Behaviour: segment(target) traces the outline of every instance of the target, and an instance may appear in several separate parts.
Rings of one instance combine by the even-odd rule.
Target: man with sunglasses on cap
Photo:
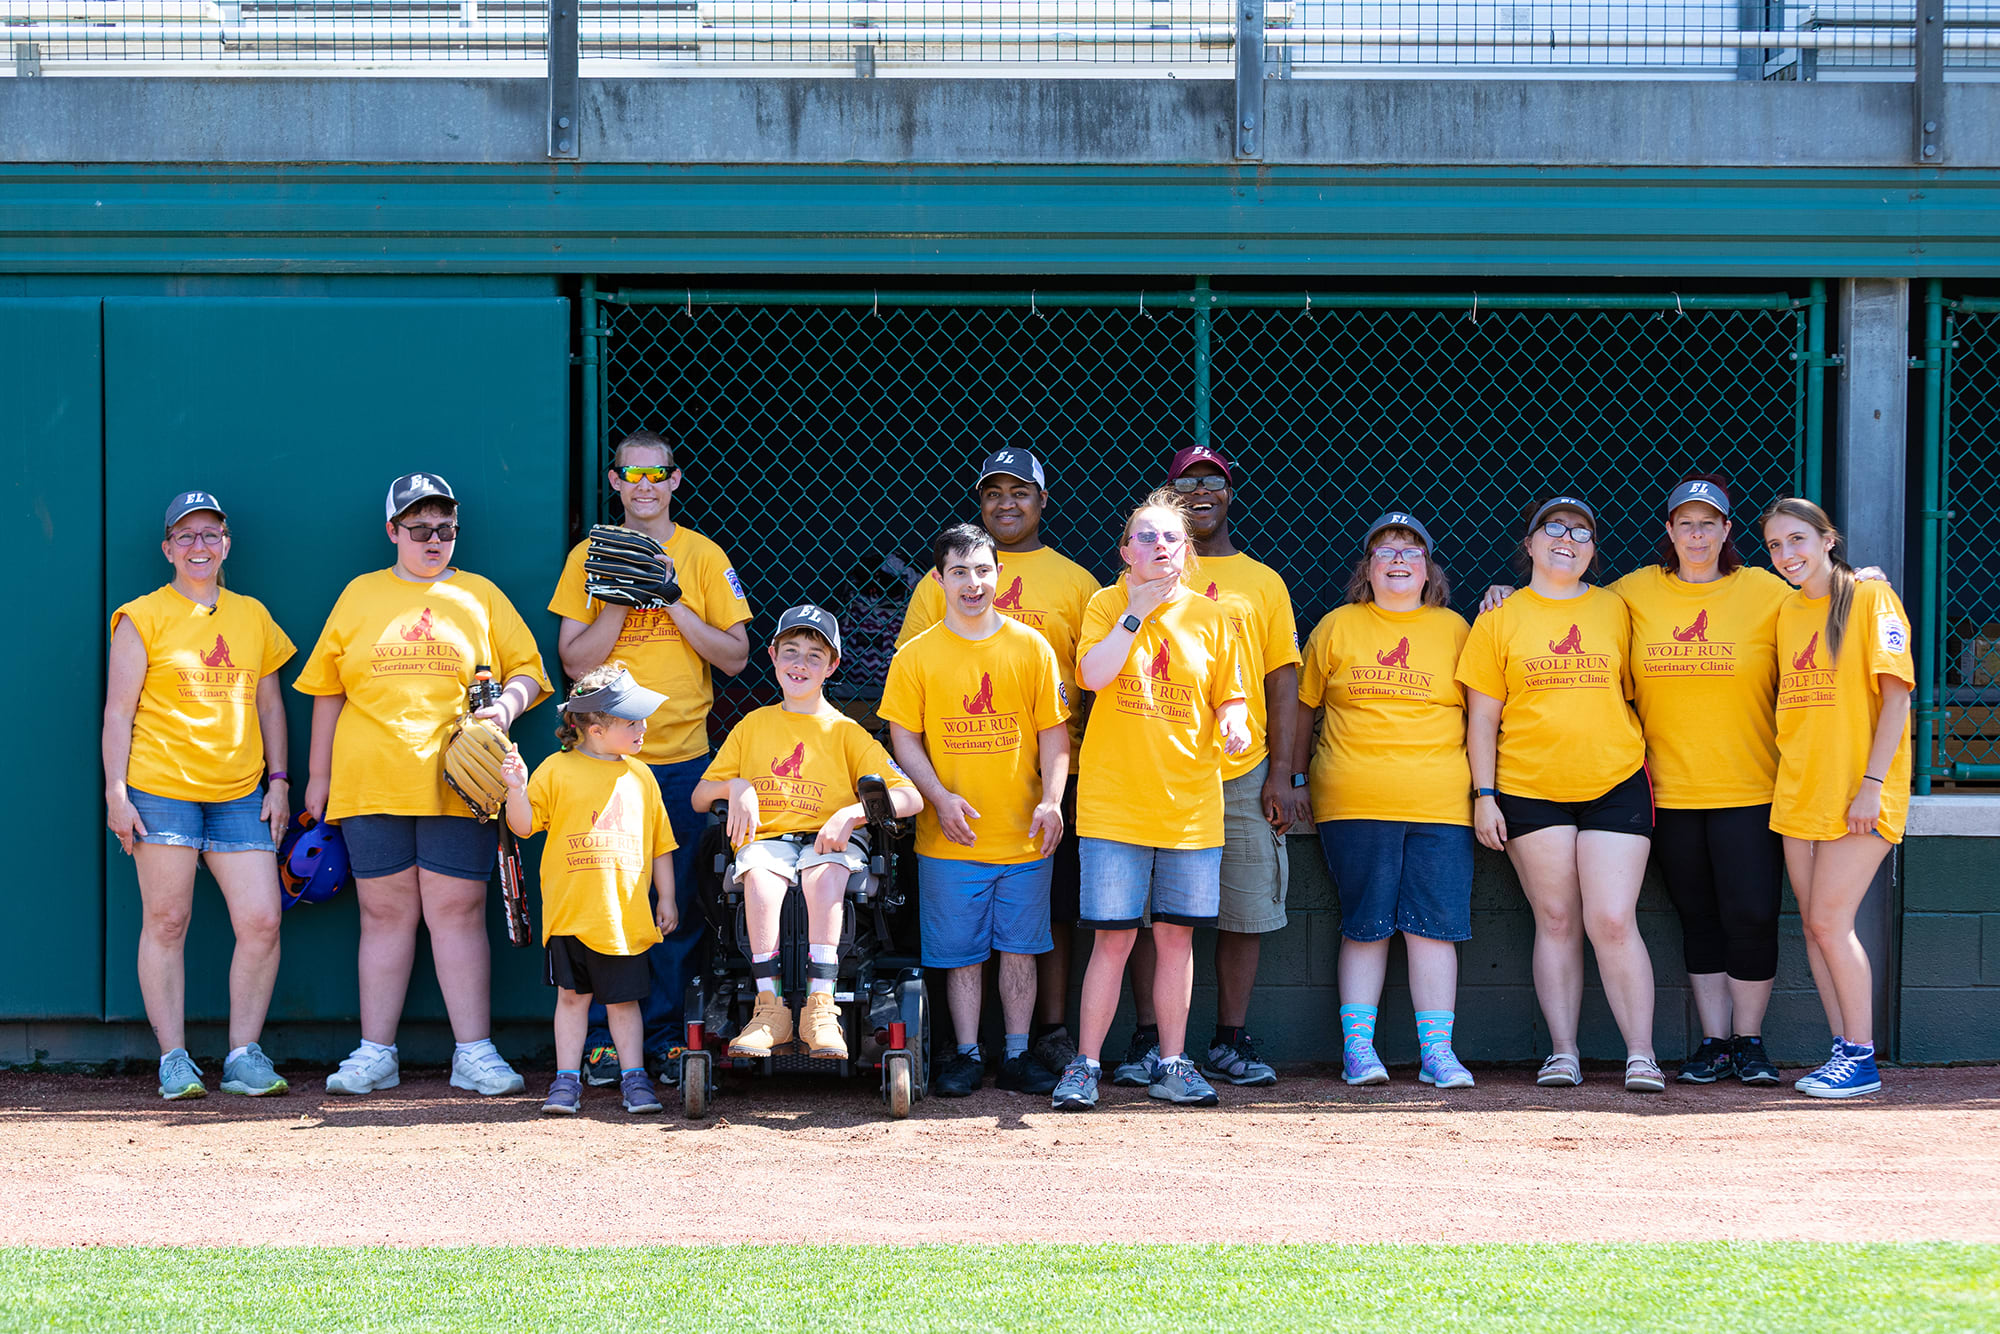
[[[1209,1075],[1242,1087],[1275,1084],[1277,1073],[1259,1057],[1245,1027],[1261,951],[1261,936],[1284,928],[1290,871],[1284,831],[1310,814],[1306,774],[1291,772],[1300,656],[1292,604],[1282,575],[1234,547],[1229,528],[1236,465],[1206,444],[1179,449],[1168,468],[1169,484],[1185,504],[1193,554],[1184,579],[1193,589],[1224,606],[1241,646],[1244,682],[1249,686],[1250,748],[1224,758],[1224,844],[1214,966],[1217,980],[1217,1027],[1203,1067]],[[1114,1072],[1114,1082],[1124,1086],[1149,1086],[1157,1054],[1151,933],[1140,932],[1130,967],[1138,1025],[1124,1061]]]
[[[569,554],[548,609],[562,618],[558,644],[564,672],[574,681],[615,657],[628,665],[638,684],[667,698],[649,722],[640,758],[657,778],[677,846],[673,860],[679,927],[646,953],[653,986],[642,1006],[648,1058],[672,1077],[664,1063],[681,1039],[686,969],[706,923],[693,904],[693,856],[703,820],[688,800],[709,762],[708,717],[714,701],[712,669],[734,676],[748,662],[750,606],[733,564],[717,543],[672,518],[672,503],[684,479],[673,444],[649,429],[628,435],[613,451],[608,481],[624,508],[623,526],[660,542],[673,602],[664,608],[629,606],[590,596],[584,564],[590,543],[578,543]],[[601,1004],[591,1006],[584,1078],[600,1087],[619,1081],[619,1063]]]
[[[1065,828],[1074,829],[1078,764],[1088,703],[1076,682],[1077,639],[1089,599],[1098,591],[1098,581],[1084,568],[1042,542],[1042,520],[1048,501],[1044,464],[1028,449],[1010,446],[989,453],[981,463],[973,492],[980,506],[980,523],[994,543],[1000,567],[992,609],[1041,633],[1055,653],[1062,688],[1069,705],[1071,771],[1062,808]],[[1061,1071],[1077,1050],[1066,1023],[1071,954],[1079,906],[1080,874],[1076,839],[1064,838],[1055,850],[1050,888],[1050,914],[1053,948],[1037,957],[1037,993],[1033,1056],[1042,1067]],[[945,619],[946,597],[938,570],[933,569],[915,589],[896,641],[897,650]]]

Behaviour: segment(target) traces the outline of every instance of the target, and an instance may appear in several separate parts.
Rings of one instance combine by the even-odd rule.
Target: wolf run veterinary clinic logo
[[[1016,576],[1006,591],[997,595],[992,604],[994,608],[1003,611],[1016,611],[1020,609],[1024,582],[1020,576]]]
[[[1582,652],[1580,630],[1577,624],[1573,623],[1570,628],[1568,636],[1559,643],[1555,641],[1550,642],[1549,646],[1551,653],[1567,655],[1576,654]]]
[[[1803,672],[1818,670],[1816,662],[1816,652],[1819,641],[1819,633],[1815,631],[1802,653],[1793,656],[1792,665],[1794,670]]]
[[[401,631],[401,638],[410,642],[434,642],[432,630],[432,610],[426,606],[417,621]]]
[[[1677,628],[1672,632],[1673,640],[1684,643],[1695,642],[1706,643],[1705,633],[1708,623],[1708,614],[1705,608],[1700,610],[1692,624],[1685,629]]]
[[[682,642],[683,635],[667,609],[631,608],[627,613],[613,648],[656,642]]]
[[[1392,649],[1374,651],[1375,665],[1371,667],[1363,660],[1350,666],[1346,674],[1345,688],[1350,699],[1382,699],[1386,698],[1427,699],[1432,698],[1435,682],[1434,673],[1411,667],[1411,640],[1403,635]]]
[[[957,715],[947,714],[940,718],[943,752],[950,754],[1002,754],[1016,751],[1020,746],[1021,718],[1019,712],[999,710],[995,703],[993,682],[990,673],[982,672],[978,692],[960,697],[964,712]]]
[[[789,756],[779,759],[774,759],[771,766],[771,772],[774,777],[788,777],[795,778],[800,775],[804,758],[804,744],[799,742]]]
[[[1378,652],[1376,658],[1378,664],[1386,667],[1409,668],[1409,641],[1407,637],[1402,637],[1396,647],[1386,654]]]
[[[1688,625],[1674,624],[1665,640],[1645,639],[1635,669],[1640,675],[1650,678],[1733,675],[1737,669],[1738,647],[1735,642],[1708,638],[1712,623],[1708,609],[1702,607]]]
[[[1550,656],[1530,657],[1523,662],[1527,690],[1559,690],[1595,688],[1615,684],[1609,655],[1586,652],[1579,624],[1573,622],[1561,640],[1547,640]]]
[[[800,740],[789,753],[770,760],[769,777],[750,777],[749,781],[757,792],[763,813],[768,817],[787,810],[817,815],[824,807],[827,791],[826,784],[803,778],[806,749],[804,742]]]
[[[1833,704],[1835,671],[1818,663],[1820,633],[1815,631],[1801,651],[1784,655],[1786,664],[1780,675],[1776,705],[1779,712],[1795,709],[1829,707]]]
[[[567,835],[564,856],[566,869],[573,870],[609,867],[635,873],[642,868],[642,824],[636,803],[626,799],[626,780],[620,779],[602,811],[593,811],[588,831]]]
[[[407,623],[392,623],[372,650],[371,672],[382,675],[463,675],[464,655],[459,646],[436,636],[432,608],[425,606],[417,617]]]
[[[1122,672],[1115,682],[1116,707],[1122,712],[1137,716],[1155,718],[1177,725],[1191,725],[1195,720],[1193,705],[1195,690],[1193,686],[1176,682],[1173,673],[1173,655],[1171,643],[1163,639],[1156,652],[1139,664],[1139,670]]]
[[[235,668],[230,658],[226,639],[218,633],[213,649],[201,655],[201,660],[207,668]]]
[[[194,650],[194,656],[202,666],[177,667],[179,699],[185,702],[230,700],[234,699],[246,702],[254,696],[254,673],[237,667],[231,659],[226,639],[218,633],[213,647],[206,651]]]

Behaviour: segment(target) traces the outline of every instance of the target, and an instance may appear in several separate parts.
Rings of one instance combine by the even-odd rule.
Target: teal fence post
[[[1824,478],[1823,451],[1824,429],[1824,377],[1826,366],[1835,363],[1826,356],[1825,320],[1827,301],[1826,283],[1821,279],[1813,279],[1811,285],[1807,313],[1807,340],[1804,402],[1805,408],[1804,471],[1802,495],[1816,503],[1821,503]]]
[[[1208,446],[1210,436],[1211,309],[1216,297],[1209,289],[1209,277],[1197,277],[1194,298],[1193,326],[1194,330],[1193,443],[1198,446]]]
[[[1933,776],[1941,771],[1938,750],[1938,699],[1944,672],[1945,585],[1942,566],[1943,526],[1948,516],[1942,495],[1945,308],[1941,279],[1930,279],[1926,285],[1923,356],[1914,363],[1923,370],[1922,477],[1920,572],[1914,616],[1918,622],[1916,640],[1923,658],[1918,671],[1916,791],[1920,794],[1930,794]]]
[[[607,331],[600,326],[601,307],[595,278],[587,275],[582,281],[580,318],[582,363],[581,408],[582,455],[579,473],[579,501],[586,529],[604,518],[601,495],[605,470],[601,460],[603,434],[600,422],[602,349],[600,341]]]

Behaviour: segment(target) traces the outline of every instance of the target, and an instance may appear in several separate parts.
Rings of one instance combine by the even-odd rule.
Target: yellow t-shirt
[[[1077,834],[1158,849],[1187,850],[1223,845],[1222,746],[1214,714],[1224,703],[1248,697],[1238,639],[1219,603],[1186,589],[1144,618],[1119,675],[1098,697],[1087,725],[1077,807]],[[1078,661],[1106,637],[1125,613],[1126,595],[1121,581],[1095,594],[1088,605],[1078,641]]]
[[[1630,658],[1634,701],[1645,736],[1649,770],[1657,806],[1676,809],[1714,809],[1769,803],[1778,765],[1773,707],[1777,679],[1775,639],[1778,608],[1793,590],[1770,571],[1745,567],[1707,584],[1690,584],[1654,565],[1626,575],[1610,587],[1627,603],[1631,620]]]
[[[1190,585],[1225,607],[1240,641],[1252,744],[1242,755],[1222,757],[1222,775],[1226,782],[1252,770],[1268,755],[1265,675],[1301,661],[1294,613],[1287,587],[1278,572],[1242,552],[1226,557],[1200,557],[1198,571],[1189,579]]]
[[[890,787],[914,788],[883,746],[855,721],[823,701],[818,712],[809,715],[790,712],[781,705],[764,706],[745,717],[729,733],[703,778],[720,781],[741,777],[749,781],[758,792],[760,819],[755,839],[816,831],[838,810],[857,801],[856,782],[868,773],[882,777]]]
[[[525,674],[540,685],[537,703],[551,691],[534,638],[515,608],[491,581],[460,569],[433,583],[407,581],[390,569],[364,574],[349,583],[337,601],[294,686],[304,694],[346,696],[334,737],[328,819],[367,814],[471,816],[463,801],[443,783],[441,753],[451,725],[462,711],[478,665],[488,665],[497,684]]]
[[[883,719],[924,737],[927,754],[945,788],[965,799],[981,815],[971,823],[976,842],[968,848],[947,839],[929,805],[917,818],[916,851],[923,856],[999,865],[1027,863],[1041,857],[1039,841],[1028,832],[1042,789],[1038,733],[1067,720],[1066,694],[1052,649],[1044,638],[1023,625],[1003,618],[996,633],[983,640],[965,640],[941,622],[899,649],[891,662],[878,713]]]
[[[1857,584],[1838,661],[1830,663],[1824,634],[1829,598],[1810,598],[1796,590],[1785,599],[1778,616],[1777,649],[1780,670],[1776,703],[1778,769],[1770,828],[1784,835],[1820,842],[1844,837],[1846,812],[1860,788],[1882,708],[1879,677],[1887,674],[1914,686],[1909,615],[1888,583],[1872,581]],[[1902,841],[1910,796],[1911,742],[1906,728],[1883,780],[1881,809],[1875,828],[1890,844]]]
[[[648,897],[654,860],[677,848],[656,780],[648,767],[634,757],[603,759],[568,750],[551,756],[535,769],[526,790],[533,811],[531,832],[547,832],[540,864],[543,944],[556,935],[571,936],[599,954],[634,956],[662,940]]]
[[[1100,585],[1086,569],[1047,546],[1029,552],[997,553],[1000,564],[999,589],[993,606],[1007,617],[1040,632],[1053,649],[1070,711],[1072,771],[1076,772],[1086,708],[1075,676],[1076,645],[1085,607]],[[897,649],[944,620],[944,594],[935,569],[922,579],[912,594],[896,643]]]
[[[255,703],[257,683],[293,657],[296,648],[258,600],[220,589],[212,612],[167,585],[117,608],[109,624],[114,632],[121,617],[130,621],[146,649],[147,667],[135,716],[126,781],[129,787],[157,796],[186,801],[220,802],[238,799],[256,790],[264,765],[263,740]]]
[[[1460,655],[1456,678],[1461,684],[1502,701],[1495,783],[1506,794],[1559,802],[1582,802],[1601,796],[1644,766],[1645,747],[1639,721],[1629,704],[1629,614],[1621,598],[1604,588],[1588,586],[1579,598],[1551,601],[1523,587],[1495,610],[1478,616]]]
[[[686,642],[668,610],[629,609],[610,656],[627,664],[638,683],[668,697],[651,718],[639,758],[650,764],[671,764],[708,754],[707,720],[715,698],[710,664]],[[685,525],[676,525],[674,536],[663,545],[673,561],[683,603],[708,625],[727,630],[752,618],[742,584],[727,556],[716,543]],[[586,625],[595,622],[604,605],[587,595],[584,562],[589,544],[584,541],[571,549],[547,610]]]
[[[1449,609],[1424,607],[1401,613],[1363,602],[1329,612],[1312,632],[1301,664],[1299,698],[1307,707],[1325,707],[1310,765],[1313,822],[1356,819],[1462,825],[1471,824],[1471,777],[1465,750],[1465,698],[1453,675],[1470,630],[1463,618]]]

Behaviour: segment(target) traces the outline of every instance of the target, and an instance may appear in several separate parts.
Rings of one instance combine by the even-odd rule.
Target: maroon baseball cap
[[[1168,474],[1168,481],[1176,480],[1197,463],[1209,463],[1219,468],[1225,477],[1233,478],[1234,464],[1214,449],[1206,445],[1193,445],[1181,449],[1174,455]]]

